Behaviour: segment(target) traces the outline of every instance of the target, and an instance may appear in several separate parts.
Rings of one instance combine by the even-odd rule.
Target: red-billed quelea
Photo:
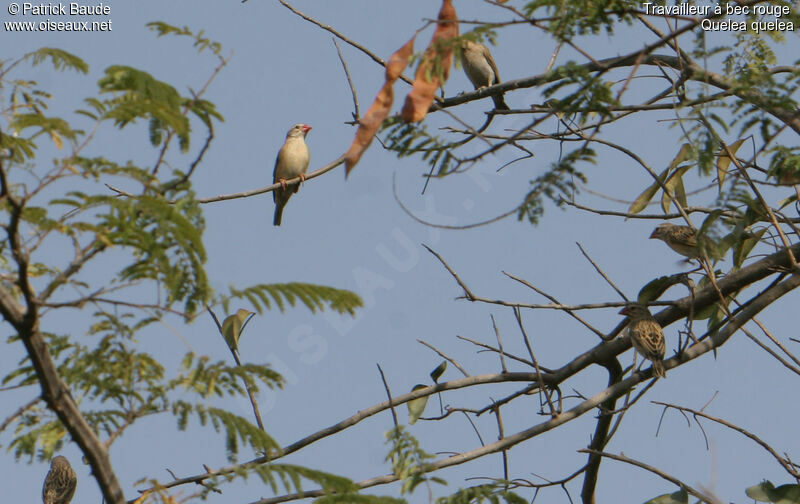
[[[710,259],[716,258],[712,241],[707,237],[703,236],[700,241],[702,247],[698,246],[698,239],[697,232],[689,226],[669,223],[663,223],[656,227],[650,235],[650,239],[658,239],[663,241],[673,250],[683,256],[689,258],[701,258],[704,251]]]
[[[295,184],[288,188],[286,181],[300,176],[301,182],[305,181],[305,173],[310,163],[310,154],[304,138],[312,128],[306,124],[295,124],[287,133],[285,141],[277,156],[273,176],[273,183],[281,183],[281,187],[273,191],[273,198],[276,205],[273,224],[277,227],[281,225],[283,209],[292,195],[298,191],[300,184]]]
[[[494,85],[500,83],[499,73],[496,65],[488,48],[480,43],[465,39],[460,42],[462,66],[467,76],[476,89]],[[494,102],[496,110],[508,110],[509,108],[505,102],[502,94],[490,96]]]
[[[630,320],[628,327],[628,332],[632,344],[635,350],[653,363],[653,373],[655,377],[666,377],[663,361],[665,354],[665,339],[661,326],[652,316],[647,308],[637,303],[630,303],[618,313],[627,316]]]
[[[50,469],[45,478],[42,493],[42,499],[44,504],[69,504],[75,492],[77,481],[77,476],[66,458],[62,456],[57,456],[52,460]]]

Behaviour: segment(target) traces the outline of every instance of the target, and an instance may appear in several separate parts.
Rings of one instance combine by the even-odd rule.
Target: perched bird
[[[273,176],[273,183],[281,183],[281,188],[274,191],[273,196],[276,205],[273,224],[280,227],[283,210],[290,197],[299,190],[299,183],[288,188],[286,183],[289,179],[300,177],[302,183],[305,179],[305,173],[309,165],[310,157],[309,151],[305,141],[306,136],[312,127],[305,124],[296,124],[287,132],[286,139],[277,156]]]
[[[637,352],[653,362],[653,373],[655,377],[666,377],[663,361],[665,354],[665,341],[662,329],[658,322],[654,319],[646,307],[636,303],[630,303],[618,313],[627,316],[630,320],[628,327],[628,332],[633,346]]]
[[[77,483],[77,476],[67,459],[62,456],[55,456],[51,463],[50,469],[45,478],[42,493],[43,504],[69,504],[74,494]]]
[[[488,48],[480,43],[465,39],[460,42],[462,65],[467,76],[476,89],[501,83],[497,67]],[[508,110],[509,108],[505,102],[502,94],[490,96],[494,102],[496,110]]]
[[[700,242],[698,242],[697,232],[690,227],[685,225],[677,225],[670,223],[663,223],[656,227],[650,235],[650,239],[658,239],[663,241],[673,250],[685,257],[690,258],[701,258],[704,252],[711,258],[717,258],[712,242],[708,237],[704,236],[700,237]]]

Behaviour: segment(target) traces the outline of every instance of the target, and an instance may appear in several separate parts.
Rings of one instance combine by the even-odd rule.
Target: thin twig
[[[343,67],[349,87],[351,92],[354,105],[353,121],[347,123],[353,125],[358,124],[360,116],[359,105],[356,92],[353,85],[349,70],[345,61],[341,50],[335,37],[332,37],[333,42],[336,47],[338,56]]]
[[[363,46],[345,36],[330,26],[320,22],[298,10],[284,0],[279,0],[280,3],[295,14],[309,22],[331,33],[336,37],[340,39],[359,50],[368,56],[374,61],[384,67],[386,66],[386,62]],[[412,85],[412,81],[404,75],[400,75],[400,79]]]
[[[652,466],[625,456],[613,454],[595,450],[582,449],[577,452],[586,453],[591,453],[615,460],[627,463],[641,468],[653,473],[683,489],[692,495],[704,502],[711,504],[719,504],[720,502],[717,498],[707,495],[692,487],[680,480]]]
[[[43,399],[40,397],[35,397],[27,403],[19,408],[12,414],[7,417],[0,426],[0,433],[12,422],[17,418],[22,415],[27,411],[34,407],[38,402]]]
[[[529,353],[530,358],[533,363],[536,370],[540,389],[544,394],[550,409],[551,416],[555,417],[560,413],[553,405],[550,394],[550,390],[546,387],[542,378],[541,370],[535,357],[526,331],[522,320],[519,308],[512,308],[523,337],[524,342]]]
[[[257,189],[227,194],[204,198],[197,198],[196,203],[204,204],[235,199],[244,198],[270,192],[282,187],[281,183],[274,183],[274,184]],[[344,156],[341,156],[332,162],[316,170],[305,175],[304,181],[307,181],[320,176],[335,168],[344,162]],[[301,183],[300,176],[286,180],[283,184],[290,186]]]
[[[595,269],[612,288],[626,301],[624,302],[629,302],[628,298],[625,295],[610,279],[594,261],[586,252],[583,248],[579,242],[575,242],[584,256],[592,265]]]
[[[502,353],[506,357],[524,364],[528,366],[533,367],[533,363],[530,361],[521,357],[511,354],[487,344],[459,335],[456,335],[457,338],[466,341],[475,345],[486,349],[493,352]],[[548,372],[550,370],[545,370]]]
[[[561,304],[557,299],[530,283],[507,272],[503,271],[503,274],[533,290],[544,297],[548,299],[552,302],[559,305]],[[571,310],[564,310],[564,311],[602,339],[605,339],[605,334],[597,329],[577,315]]]
[[[496,406],[494,409],[495,416],[498,428],[498,440],[502,440],[504,437],[504,429],[501,414],[501,410],[500,406]],[[501,451],[503,463],[503,479],[507,482],[509,479],[508,456],[508,451],[509,450],[505,449]],[[508,486],[506,483],[504,486],[505,490],[508,490]],[[492,399],[493,405],[495,401]]]
[[[498,345],[502,372],[506,374],[507,370],[502,343],[497,325],[494,318],[490,313],[490,317]]]
[[[376,364],[380,373],[385,390],[387,395],[395,429],[397,429],[399,424],[397,415],[390,390],[383,371],[380,365]]]
[[[443,353],[430,344],[420,339],[416,339],[419,343],[429,348],[435,352],[440,356],[449,362],[450,362],[466,377],[470,376],[462,366],[458,364],[455,360],[448,356]]]
[[[262,432],[266,432],[261,416],[256,397],[248,380],[243,375],[242,379],[244,383],[258,427]],[[222,337],[229,349],[237,366],[241,368],[242,366],[238,353],[235,348],[229,346],[224,336],[223,327],[216,315],[210,306],[206,305],[206,309],[212,317],[219,331],[221,337]],[[254,315],[252,312],[243,323],[239,331],[240,337],[244,328]]]
[[[774,457],[777,461],[791,476],[800,482],[800,473],[774,450],[769,444],[762,440],[757,436],[746,430],[738,426],[719,418],[707,414],[701,411],[673,404],[656,401],[651,401],[655,404],[674,409],[691,413],[692,415],[702,417],[727,427],[745,436],[753,441],[763,448]]]

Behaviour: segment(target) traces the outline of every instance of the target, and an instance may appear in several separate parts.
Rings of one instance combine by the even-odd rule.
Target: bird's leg
[[[633,361],[632,368],[632,375],[641,371],[641,367],[645,364],[646,359],[642,358],[642,360],[637,367],[637,364],[638,352],[634,351]]]
[[[286,190],[287,186],[287,180],[284,178],[280,178],[279,177],[278,182],[283,190]]]
[[[301,173],[298,175],[300,179],[300,184],[303,184],[305,182],[306,178],[306,177],[305,173]]]

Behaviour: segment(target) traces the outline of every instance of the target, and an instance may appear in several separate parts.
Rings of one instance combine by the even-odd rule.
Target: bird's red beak
[[[622,315],[629,315],[629,312],[628,307],[623,307],[618,313]]]
[[[309,125],[305,124],[302,126],[302,130],[305,134],[313,128]]]
[[[658,232],[657,228],[656,230],[655,228],[649,237],[650,239],[654,239],[657,238]]]

